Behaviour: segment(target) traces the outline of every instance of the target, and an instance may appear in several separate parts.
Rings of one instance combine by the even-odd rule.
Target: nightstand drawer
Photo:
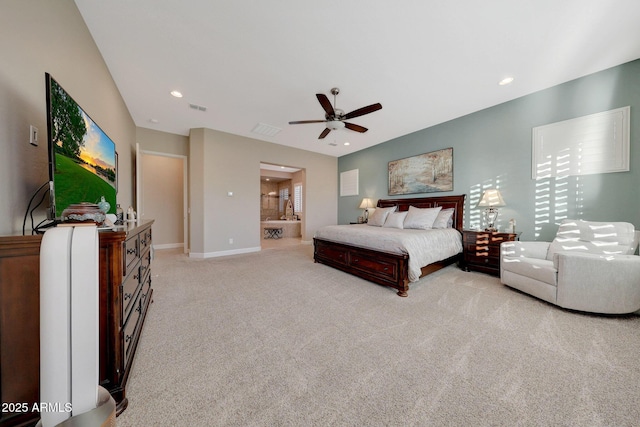
[[[500,245],[478,244],[465,244],[464,248],[465,254],[476,255],[474,256],[495,257],[499,257],[500,253]]]
[[[460,267],[468,271],[473,270],[495,275],[499,275],[500,267],[500,245],[504,242],[518,240],[519,233],[504,233],[473,230],[463,230],[463,258]]]

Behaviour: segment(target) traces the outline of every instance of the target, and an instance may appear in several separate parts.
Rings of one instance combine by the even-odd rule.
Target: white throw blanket
[[[417,281],[420,277],[422,267],[448,258],[462,252],[462,240],[460,232],[452,228],[423,230],[388,228],[369,226],[364,224],[325,226],[316,231],[315,238],[348,244],[355,246],[388,252],[409,255],[409,268],[408,277],[411,282]]]

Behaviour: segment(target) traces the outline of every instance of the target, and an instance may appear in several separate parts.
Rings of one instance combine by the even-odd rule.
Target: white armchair
[[[640,231],[635,231],[632,224],[619,222],[615,223],[595,222],[576,220],[563,220],[553,242],[504,242],[501,246],[500,278],[502,283],[541,299],[565,308],[589,312],[613,314],[631,313],[640,310],[640,256],[634,255],[640,236]]]

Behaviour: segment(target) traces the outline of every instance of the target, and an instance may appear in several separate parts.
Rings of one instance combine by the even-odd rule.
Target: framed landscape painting
[[[453,147],[406,158],[388,162],[388,195],[396,195],[451,191],[453,190]]]

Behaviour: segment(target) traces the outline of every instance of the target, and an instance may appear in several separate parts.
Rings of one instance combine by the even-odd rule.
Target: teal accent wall
[[[355,220],[363,213],[358,207],[363,197],[377,199],[466,194],[464,222],[468,229],[482,226],[481,210],[475,207],[484,189],[499,188],[507,205],[500,209],[498,227],[505,227],[512,218],[516,220],[516,230],[522,232],[521,240],[552,240],[559,222],[565,218],[599,221],[627,221],[640,228],[640,59],[584,77],[403,136],[338,159],[338,173],[354,169],[359,169],[359,196],[338,197],[338,222],[343,225]],[[618,108],[631,105],[630,171],[614,173],[533,180],[531,176],[532,150],[532,128],[539,126]],[[388,195],[387,162],[453,146],[454,168],[454,190],[450,192],[416,194],[392,197]]]

